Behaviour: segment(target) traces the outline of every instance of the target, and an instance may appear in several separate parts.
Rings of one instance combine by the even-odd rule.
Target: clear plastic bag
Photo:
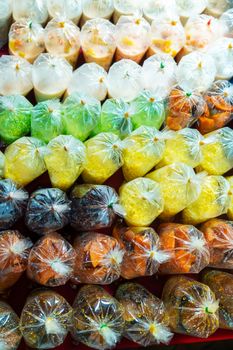
[[[56,231],[61,229],[65,226],[70,222],[71,202],[65,193],[59,189],[55,188],[47,188],[43,189],[40,189],[32,193],[29,200],[26,213],[25,220],[27,227],[32,231],[41,234],[43,234]]]
[[[229,220],[233,220],[233,176],[229,176],[231,177],[226,177],[226,179],[228,182],[230,186],[230,189],[228,195],[230,200],[230,204],[227,211],[227,215]]]
[[[201,180],[200,177],[201,187],[201,192],[199,196],[196,201],[186,207],[183,212],[183,222],[187,224],[191,224],[195,225],[216,217],[226,213],[230,204],[229,192],[230,186],[226,179],[221,176],[208,176],[204,173]]]
[[[44,39],[44,31],[42,26],[38,22],[34,22],[30,19],[22,19],[13,23],[10,29],[9,34],[9,49],[10,53],[16,56],[24,58],[32,64],[36,58],[45,50]]]
[[[29,194],[23,189],[18,187],[12,180],[8,179],[2,179],[0,182],[0,230],[7,229],[11,227],[22,217],[27,205]]]
[[[82,142],[70,135],[60,135],[54,139],[49,142],[45,156],[45,161],[49,174],[50,180],[53,186],[65,191],[69,189],[81,174],[84,168],[86,161],[86,150],[84,145]]]
[[[31,118],[33,109],[33,105],[23,96],[17,95],[13,95],[9,96],[0,96],[0,126],[1,124],[0,133],[0,139],[6,144],[13,142],[21,137],[30,133],[31,125]]]
[[[117,215],[124,216],[124,211],[118,203],[119,202],[119,198],[115,190],[109,186],[101,185],[96,185],[84,184],[82,185],[76,185],[73,189],[70,196],[72,202],[71,221],[72,226],[78,231],[88,231],[111,227],[116,219]]]
[[[205,268],[209,264],[210,258],[210,253],[208,244],[203,233],[191,225],[187,225],[172,223],[167,223],[159,226],[158,232],[159,234],[161,247],[167,254],[170,257],[169,260],[160,266],[160,272],[164,274],[173,274],[194,273],[198,273]]]
[[[121,266],[121,276],[125,279],[132,279],[137,277],[150,276],[156,273],[161,263],[163,263],[169,259],[169,254],[161,250],[160,240],[158,235],[153,228],[147,227],[128,227],[124,226],[119,222],[115,227],[113,231],[113,237],[115,237],[119,243],[121,247],[125,252]]]
[[[5,151],[5,171],[4,173],[5,177],[10,179],[14,181],[21,186],[25,186],[34,180],[45,172],[46,168],[44,160],[45,143],[40,140],[36,138],[30,137],[22,137],[7,147]]]
[[[182,276],[169,278],[163,289],[162,299],[164,303],[170,319],[170,327],[174,332],[202,338],[207,338],[217,330],[219,326],[219,315],[218,313],[219,303],[216,299],[214,294],[207,285],[201,283],[187,277]]]
[[[124,328],[123,308],[120,303],[103,289],[99,286],[87,285],[80,289],[73,305],[74,313],[74,322],[72,334],[75,341],[80,342],[92,348],[102,350],[114,348],[121,338]]]
[[[33,88],[32,77],[32,65],[26,60],[22,58],[9,55],[4,55],[0,57],[0,95],[22,95],[26,96]]]
[[[221,21],[223,25],[225,30],[225,35],[223,36],[232,37],[233,37],[233,8],[230,8],[230,9],[223,13],[222,14],[220,18],[220,22]],[[222,0],[224,1],[226,0]]]
[[[66,241],[60,234],[54,233],[49,233],[41,238],[36,243],[31,250],[28,260],[27,273],[29,278],[42,285],[50,287],[54,287],[64,285],[73,275],[73,270],[75,265],[76,253],[71,244]]]
[[[208,52],[212,57],[215,63],[217,72],[216,73],[216,79],[231,79],[233,76],[233,38],[220,38],[211,45],[209,46],[208,51]]]
[[[114,9],[113,0],[83,0],[82,4],[83,8],[83,13],[82,22],[84,23],[85,21],[97,18],[101,18],[110,19],[113,13]]]
[[[164,202],[160,188],[158,183],[150,179],[140,177],[122,185],[119,190],[120,196],[120,205],[122,205],[125,211],[125,219],[128,225],[137,226],[148,226],[162,213],[164,206]]]
[[[78,24],[82,14],[82,0],[47,0],[47,6],[50,18],[55,18],[61,16],[61,15],[68,19],[73,21],[76,25]]]
[[[36,22],[41,24],[45,24],[48,18],[48,13],[47,9],[46,0],[23,0],[17,1],[19,0],[13,0],[13,17],[15,21],[17,21],[23,18],[28,18]]]
[[[100,284],[104,285],[109,284],[116,280],[120,277],[121,269],[121,264],[123,260],[124,252],[117,240],[110,236],[101,233],[87,232],[77,236],[74,242],[74,248],[77,254],[77,256],[72,279],[72,282],[76,284],[83,283]]]
[[[166,2],[159,0],[144,0],[142,6],[144,15],[146,19],[150,22],[167,16],[173,14],[177,14],[177,9],[175,0],[167,0]]]
[[[64,128],[66,134],[74,136],[82,141],[86,140],[98,123],[100,119],[101,111],[101,105],[99,101],[95,98],[85,94],[75,92],[68,97],[67,97],[63,105],[62,112]]]
[[[221,13],[222,15],[224,11],[228,10],[228,8],[232,7],[232,0],[208,0],[207,5],[207,9],[206,7],[205,13],[206,13],[213,16],[217,18],[221,16]]]
[[[83,180],[87,183],[102,184],[117,171],[121,167],[123,163],[122,156],[122,143],[118,136],[112,133],[101,133],[96,136],[92,138],[85,142],[85,144],[87,151],[87,162],[85,166],[82,174]]]
[[[72,325],[72,308],[62,296],[50,290],[36,290],[28,298],[21,314],[20,323],[20,327],[24,340],[29,347],[39,349],[50,349],[55,348],[63,343]]]
[[[11,22],[12,8],[12,1],[10,0],[0,0],[0,48],[1,48],[7,43],[8,39],[8,35],[9,27]]]
[[[6,302],[2,301],[0,301],[0,348],[3,350],[17,350],[19,346],[22,337],[19,328],[19,319],[15,312],[13,310]]]
[[[0,257],[0,293],[4,293],[7,289],[13,286],[19,279],[27,267],[29,254],[32,243],[29,238],[25,238],[19,231],[12,231],[1,231],[0,236],[0,244],[1,248]]]
[[[208,0],[175,0],[176,2],[177,12],[180,17],[181,17],[182,21],[183,22],[184,22],[189,18],[191,17],[192,18],[197,15],[202,13],[205,9],[207,5]]]
[[[114,4],[114,8],[113,21],[115,25],[121,16],[136,15],[142,10],[142,5],[140,0],[113,0]]]

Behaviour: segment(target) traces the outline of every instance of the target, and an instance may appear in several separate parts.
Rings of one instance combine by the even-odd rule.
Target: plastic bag
[[[29,254],[32,243],[29,238],[25,238],[19,231],[12,231],[1,231],[0,236],[0,244],[1,248],[0,257],[0,292],[3,293],[9,288],[13,286],[19,279],[27,267]]]
[[[42,24],[46,23],[46,22],[48,18],[48,13],[47,9],[46,0],[23,0],[19,1],[17,0],[13,0],[13,17],[15,21],[17,21],[23,18],[28,18],[38,23]]]
[[[99,101],[95,98],[85,94],[76,92],[67,97],[63,105],[62,111],[64,128],[66,134],[74,136],[82,141],[86,140],[96,126],[99,121],[101,112],[101,105]]]
[[[142,5],[140,0],[113,0],[114,4],[114,8],[113,21],[114,23],[118,23],[117,22],[121,16],[136,15],[142,10],[141,5]]]
[[[88,231],[111,227],[116,219],[117,215],[124,215],[124,211],[118,203],[119,202],[119,198],[115,190],[108,186],[100,185],[96,185],[84,184],[82,185],[76,185],[73,189],[70,197],[72,202],[71,221],[72,226],[78,231]]]
[[[33,65],[32,76],[34,88],[34,91],[37,102],[39,102],[50,99],[63,97],[62,96],[67,88],[70,81],[72,77],[72,67],[66,60],[61,57],[56,57],[47,53],[40,55],[36,60]]]
[[[72,308],[62,296],[50,290],[37,290],[29,296],[23,309],[20,320],[20,327],[24,340],[29,347],[40,349],[48,349],[55,348],[63,343],[72,325]]]
[[[123,207],[125,211],[125,218],[127,225],[138,226],[148,226],[162,213],[164,206],[164,202],[160,188],[159,184],[153,180],[140,177],[122,185],[119,190],[120,196],[120,203]]]
[[[31,117],[33,109],[33,105],[23,96],[17,95],[12,95],[10,96],[0,96],[0,126],[1,124],[0,133],[0,137],[4,143],[8,144],[15,141],[21,137],[30,133],[31,125]]]
[[[166,134],[158,131],[152,127],[141,126],[128,136],[123,142],[123,166],[122,168],[125,179],[128,181],[132,180],[138,177],[142,177],[146,174],[156,165],[157,165],[162,158],[165,148],[165,144]]]
[[[0,48],[1,48],[7,43],[8,39],[8,35],[9,27],[11,23],[12,8],[12,4],[11,0],[0,0]]]
[[[86,63],[81,66],[74,72],[71,80],[68,86],[66,93],[68,96],[76,92],[77,93],[84,94],[101,101],[105,100],[107,93],[107,73],[104,68],[99,65],[95,63]]]
[[[130,279],[138,277],[146,276],[150,276],[156,273],[161,263],[163,263],[169,259],[169,254],[161,250],[160,240],[159,237],[153,228],[147,227],[127,227],[117,223],[113,231],[113,237],[115,237],[119,243],[121,247],[125,252],[121,266],[121,276],[125,279]]]
[[[202,142],[201,147],[201,151],[203,156],[201,161],[197,169],[199,171],[203,170],[207,172],[212,175],[220,175],[224,174],[233,168],[233,150],[232,146],[233,138],[233,130],[227,127],[214,131],[205,135],[205,139]]]
[[[125,329],[123,335],[130,340],[145,347],[160,343],[168,345],[173,336],[168,326],[169,324],[169,320],[163,302],[155,296],[153,295],[141,285],[134,283],[125,283],[119,287],[116,293],[116,297],[122,304],[124,308]]]
[[[110,68],[108,75],[108,93],[110,97],[117,99],[122,99],[126,102],[129,102],[136,98],[143,89],[142,82],[142,68],[135,62],[127,59],[123,59],[118,62],[114,63]]]
[[[228,208],[227,213],[228,219],[233,220],[233,176],[229,176],[231,177],[226,177],[227,180],[230,186],[230,189],[228,195],[230,200],[230,204]]]
[[[54,138],[58,136],[63,133],[63,127],[61,111],[62,106],[59,100],[53,99],[55,100],[50,100],[38,103],[34,108],[32,113],[31,124],[31,135],[47,143]]]
[[[103,183],[117,171],[122,165],[122,145],[121,141],[118,136],[112,133],[101,133],[96,136],[92,138],[85,142],[86,150],[87,148],[87,162],[84,168],[82,175],[83,179],[86,183],[101,184]]]
[[[61,229],[68,224],[70,220],[71,207],[71,203],[65,193],[59,189],[55,188],[47,188],[45,189],[40,189],[32,193],[29,200],[27,208],[25,220],[26,224],[31,231],[41,234],[52,232],[56,231]]]
[[[59,16],[53,19],[46,25],[44,33],[44,37],[45,45],[47,52],[55,56],[61,57],[67,60],[71,65],[75,67],[77,63],[78,58],[80,49],[80,31],[78,27],[70,20],[66,19],[64,15]]]
[[[202,177],[201,186],[201,192],[199,196],[196,201],[189,205],[184,209],[183,213],[183,222],[187,224],[191,224],[195,225],[216,217],[226,213],[230,204],[230,199],[228,195],[230,186],[226,179],[221,176],[208,176],[204,173]]]
[[[5,160],[5,155],[0,151],[0,180],[4,175]]]
[[[93,62],[98,64],[106,70],[108,70],[112,62],[113,58],[116,48],[116,39],[115,26],[109,21],[105,19],[100,18],[96,18],[89,21],[82,27],[81,34],[81,44],[85,60],[87,63]]]
[[[212,57],[215,63],[217,72],[216,73],[216,79],[231,79],[233,76],[233,38],[220,38],[211,45],[209,46],[208,51],[209,53]]]
[[[166,143],[165,150],[163,154],[163,157],[161,161],[158,165],[158,167],[162,167],[171,164],[175,162],[181,162],[185,164],[194,168],[200,164],[202,158],[201,145],[203,138],[201,134],[197,130],[193,129],[186,128],[169,135],[171,136],[166,139]]]
[[[207,9],[206,7],[205,13],[209,13],[208,14],[218,18],[219,17],[222,15],[224,11],[228,10],[228,8],[232,7],[232,0],[208,0],[207,5]]]
[[[152,172],[147,175],[147,177],[155,181],[159,184],[161,190],[161,194],[164,200],[164,206],[162,214],[160,216],[161,219],[168,220],[170,219],[198,199],[201,191],[201,179],[197,176],[192,168],[183,163],[178,163],[178,162],[166,166]]]
[[[49,174],[50,180],[53,186],[61,189],[65,191],[69,189],[77,179],[82,172],[84,168],[86,161],[86,150],[84,145],[82,142],[70,135],[60,135],[54,139],[49,142],[46,154],[45,155],[45,161]]]
[[[171,91],[168,97],[167,111],[166,120],[166,125],[168,128],[176,131],[190,126],[196,122],[199,118],[203,116],[205,117],[208,112],[208,108],[204,99],[202,95],[197,91],[186,90],[181,88],[180,86],[175,86]]]
[[[209,246],[210,254],[210,266],[218,268],[227,269],[233,269],[233,255],[232,257],[233,251],[233,222],[219,219],[213,219],[204,223],[199,229],[204,233],[206,239]]]
[[[216,299],[214,294],[208,286],[184,276],[170,278],[166,283],[163,290],[162,299],[164,303],[170,319],[170,326],[172,330],[177,333],[186,334],[202,338],[207,338],[216,331],[219,326],[219,318],[218,311],[219,303]]]
[[[22,95],[26,96],[33,88],[32,77],[32,65],[26,60],[22,58],[9,55],[4,55],[0,57],[0,95]]]
[[[85,21],[97,18],[103,18],[110,19],[113,13],[114,9],[113,0],[83,0],[82,4],[83,8],[83,13],[82,22],[85,23]]]
[[[117,61],[121,59],[130,59],[138,63],[140,63],[142,59],[149,47],[151,36],[151,28],[149,24],[142,16],[136,15],[129,16],[121,16],[116,25],[116,41],[117,47],[115,59]]]
[[[191,17],[192,18],[197,15],[202,13],[205,9],[207,5],[208,0],[175,0],[178,14],[181,18],[183,23],[186,22],[187,19]]]
[[[168,16],[172,14],[177,14],[177,9],[176,5],[175,0],[167,0],[166,2],[159,0],[144,0],[143,3],[142,8],[143,6],[143,12],[145,17],[149,22]]]
[[[3,350],[17,350],[21,340],[21,334],[19,328],[19,319],[15,312],[13,310],[8,304],[3,301],[0,301],[0,348]]]
[[[14,181],[21,186],[25,186],[41,175],[46,171],[46,168],[44,160],[44,150],[45,144],[40,140],[36,138],[30,137],[22,137],[7,147],[5,151],[5,171],[4,173],[5,177],[10,179]]]
[[[161,247],[167,254],[170,258],[169,260],[160,266],[160,272],[164,274],[198,273],[205,268],[209,264],[210,258],[210,253],[208,243],[205,239],[204,234],[193,226],[173,223],[167,223],[159,226],[158,232],[159,234]]]
[[[63,16],[68,19],[73,21],[76,25],[78,24],[82,14],[82,0],[47,0],[47,6],[50,17],[55,18],[62,15]]]
[[[124,327],[123,308],[120,303],[103,289],[99,286],[87,285],[82,287],[77,295],[73,305],[74,313],[74,324],[72,334],[73,338],[78,342],[80,342],[92,348],[101,350],[110,349],[116,346],[116,344],[120,341]]]
[[[223,13],[222,14],[220,18],[220,22],[221,21],[223,25],[225,30],[225,35],[223,36],[232,37],[233,35],[233,8],[230,8],[230,9]],[[224,1],[226,0],[222,0]]]
[[[27,192],[23,189],[19,188],[12,180],[8,179],[2,179],[0,182],[0,230],[7,229],[11,227],[22,217],[27,205],[28,200],[29,196]]]
[[[30,19],[22,19],[13,23],[10,29],[9,34],[9,50],[11,54],[27,59],[32,64],[36,58],[45,50],[44,39],[44,31],[42,26],[38,22],[34,22]]]
[[[124,251],[120,246],[117,240],[110,236],[100,233],[88,232],[77,236],[74,242],[74,248],[77,254],[77,256],[72,279],[72,282],[76,284],[83,283],[100,284],[104,285],[109,284],[116,280],[120,277],[122,259],[123,261]]]

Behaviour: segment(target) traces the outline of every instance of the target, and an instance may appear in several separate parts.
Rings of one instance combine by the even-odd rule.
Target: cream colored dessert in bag
[[[113,22],[116,24],[121,16],[136,15],[142,12],[142,2],[139,0],[114,0],[114,7]]]
[[[83,0],[82,3],[83,10],[83,14],[81,20],[81,26],[85,24],[86,22],[87,21],[96,18],[102,18],[110,20],[114,10],[113,0]]]
[[[50,19],[58,17],[63,16],[67,19],[72,20],[77,26],[79,22],[82,14],[82,0],[47,0],[47,6],[49,14]]]
[[[205,9],[207,5],[208,0],[175,0],[178,14],[180,17],[181,22],[185,25],[185,24],[189,18],[195,17],[197,15],[201,14]]]
[[[17,21],[21,19],[31,19],[31,20],[44,25],[47,21],[48,17],[48,13],[47,9],[46,0],[12,0],[13,4],[13,18],[16,22]]]

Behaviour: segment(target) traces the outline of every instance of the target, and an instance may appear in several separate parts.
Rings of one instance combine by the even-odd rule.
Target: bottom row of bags
[[[114,347],[120,340],[122,336],[143,346],[147,346],[160,343],[168,344],[173,336],[173,332],[186,334],[198,337],[207,338],[219,328],[233,329],[233,275],[215,270],[204,272],[203,279],[204,284],[184,276],[172,277],[165,284],[162,295],[162,300],[153,295],[141,285],[134,283],[126,283],[119,286],[114,299],[105,289],[96,285],[84,285],[78,292],[72,308],[62,296],[51,290],[47,289],[34,291],[28,298],[22,311],[20,320],[8,304],[0,301],[0,349],[7,350],[14,350],[18,348],[22,336],[29,347],[41,349],[51,349],[63,343],[69,331],[74,341],[98,349],[109,349]]]

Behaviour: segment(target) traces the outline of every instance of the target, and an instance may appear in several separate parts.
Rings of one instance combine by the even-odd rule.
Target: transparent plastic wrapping
[[[68,97],[67,97],[63,105],[62,111],[64,128],[65,134],[74,136],[82,141],[85,141],[99,122],[101,111],[101,105],[99,101],[95,98],[90,96],[82,93],[75,92]]]
[[[211,45],[209,47],[209,53],[212,57],[215,63],[217,72],[216,73],[216,79],[231,79],[233,76],[233,38],[220,38]]]
[[[160,299],[153,295],[141,285],[134,283],[125,283],[119,287],[116,293],[116,297],[124,307],[124,311],[125,329],[123,334],[127,339],[145,347],[160,344],[164,344],[168,345],[173,336],[173,335],[169,328],[169,319],[163,303]]]
[[[121,16],[116,25],[116,43],[117,47],[116,54],[115,58],[117,61],[123,59],[130,59],[136,62],[136,63],[140,63],[143,57],[148,49],[150,44],[151,34],[151,27],[147,21],[143,17],[136,15],[129,16]]]
[[[204,53],[200,51],[195,51],[183,57],[180,61],[178,65],[177,76],[177,81],[179,86],[183,89],[187,91],[194,91],[205,92],[212,84],[215,78],[216,74],[216,67],[215,62],[212,56],[208,54]]]
[[[119,204],[119,198],[117,193],[112,187],[103,185],[97,185],[84,184],[80,185],[76,185],[73,189],[70,196],[72,202],[71,221],[72,226],[78,231],[88,231],[111,227],[116,219],[117,215],[123,216],[124,212]]]
[[[205,12],[206,13],[213,16],[217,18],[221,16],[225,11],[232,7],[232,0],[207,0],[207,6]]]
[[[31,251],[28,259],[27,274],[29,278],[42,285],[50,287],[54,287],[64,285],[73,275],[73,270],[75,265],[76,253],[71,244],[66,241],[60,234],[54,233],[49,233],[36,242]]]
[[[144,61],[142,71],[142,84],[144,89],[151,91],[156,94],[157,98],[161,99],[166,98],[169,94],[173,86],[175,85],[176,81],[177,64],[171,56],[167,54],[155,54]]]
[[[143,89],[142,82],[142,68],[135,62],[127,59],[123,59],[118,62],[114,63],[111,67],[108,74],[108,93],[110,97],[117,99],[122,99],[126,102],[129,102],[136,98]]]
[[[22,19],[13,23],[10,29],[9,34],[9,49],[10,53],[16,56],[24,58],[32,64],[36,58],[45,50],[44,39],[44,31],[42,26],[38,22],[34,22],[30,19]]]
[[[136,15],[142,10],[141,5],[141,1],[139,0],[113,0],[114,4],[114,8],[113,21],[114,23],[118,23],[117,22],[121,16]]]
[[[21,334],[19,328],[19,319],[15,312],[13,310],[6,302],[2,301],[0,301],[0,346],[2,350],[17,350],[21,340]]]
[[[100,18],[96,18],[89,21],[82,27],[81,34],[81,43],[82,49],[84,56],[85,62],[89,63],[93,62],[98,64],[106,70],[108,70],[112,62],[113,58],[116,48],[116,33],[115,26],[109,21],[105,19]]]
[[[202,338],[207,338],[216,331],[219,326],[219,316],[218,312],[219,304],[214,294],[207,285],[201,283],[187,277],[182,276],[169,278],[164,287],[162,298],[169,316],[170,318],[170,327],[174,332]]]
[[[61,16],[61,15],[68,19],[73,21],[76,25],[78,24],[82,14],[82,0],[47,0],[47,6],[50,18],[55,18]]]
[[[211,175],[220,175],[224,174],[233,168],[233,150],[232,146],[233,138],[233,130],[228,127],[224,128],[220,129],[207,134],[206,133],[205,137],[203,141],[202,139],[201,150],[203,156],[200,164],[197,169],[200,171],[204,170]]]
[[[0,139],[6,144],[13,142],[21,137],[30,133],[31,125],[31,117],[33,109],[33,105],[23,96],[17,95],[13,95],[9,96],[0,96],[0,126],[1,124],[0,133]]]
[[[208,109],[205,101],[201,93],[196,90],[183,89],[179,86],[172,87],[172,89],[168,97],[167,111],[166,116],[166,124],[167,128],[171,129],[176,131],[191,126],[203,116],[204,118],[208,113]]]
[[[221,271],[214,270],[210,270],[205,273],[202,279],[203,283],[207,284],[214,293],[216,297],[219,301],[219,327],[224,329],[228,329],[233,330],[233,323],[232,319],[233,315],[233,306],[232,302],[233,286],[233,275],[229,273]]]
[[[160,239],[161,249],[163,249],[167,254],[170,257],[168,261],[161,265],[159,271],[164,274],[175,274],[194,273],[198,273],[205,268],[209,264],[210,260],[210,253],[208,244],[203,233],[191,225],[187,225],[172,223],[167,223],[159,226],[158,231]]]
[[[110,19],[114,11],[114,9],[113,0],[83,0],[82,3],[83,8],[83,12],[82,23],[84,23],[88,20],[94,19],[97,18],[101,18]]]
[[[202,13],[205,9],[207,5],[208,0],[175,0],[176,2],[177,12],[179,16],[180,16],[183,23],[186,22],[187,19],[191,17],[192,18],[197,15]]]
[[[45,172],[46,168],[44,160],[44,153],[45,143],[38,139],[33,137],[22,137],[7,147],[5,151],[5,167],[4,176],[14,181],[21,186],[25,186],[34,180]]]
[[[0,244],[1,248],[0,257],[0,293],[4,293],[7,289],[13,286],[19,279],[27,267],[29,254],[32,243],[29,238],[25,238],[19,231],[1,231],[0,238]],[[0,338],[1,341],[1,335]]]
[[[29,200],[26,213],[25,220],[27,227],[32,231],[41,234],[43,234],[56,231],[61,229],[68,224],[70,220],[71,206],[71,202],[65,193],[59,189],[55,188],[46,188],[44,189],[40,189],[32,193]]]
[[[71,80],[68,86],[66,93],[68,96],[76,92],[77,93],[89,95],[90,97],[95,98],[100,101],[106,100],[107,92],[107,73],[104,68],[99,65],[95,63],[86,63],[81,66],[74,72]]]
[[[15,21],[17,21],[21,19],[27,18],[31,19],[31,20],[41,24],[45,24],[48,18],[48,13],[47,9],[46,0],[12,0],[13,2],[13,17]]]
[[[164,206],[164,202],[160,188],[158,183],[150,179],[140,177],[122,185],[119,190],[120,196],[120,203],[123,207],[125,211],[125,218],[127,225],[138,226],[148,226],[162,213]]]
[[[162,158],[165,149],[165,145],[166,133],[161,133],[156,129],[152,127],[141,126],[129,135],[123,142],[123,166],[122,168],[125,179],[128,181],[132,180],[138,177],[142,177],[146,174],[155,166],[159,163]]]
[[[39,349],[48,349],[55,348],[63,343],[72,325],[72,308],[62,296],[50,290],[35,290],[28,298],[22,312],[20,320],[20,327],[24,340],[29,347]]]
[[[76,284],[83,283],[100,284],[104,285],[109,284],[116,280],[120,277],[122,260],[123,262],[124,251],[116,239],[110,236],[101,233],[87,232],[77,236],[74,242],[73,246],[77,254],[77,256],[72,279],[72,282]]]
[[[81,288],[77,296],[73,305],[74,313],[74,322],[72,334],[75,341],[80,342],[92,348],[102,350],[114,348],[121,338],[124,327],[123,308],[120,303],[103,289],[99,286],[87,285]]]
[[[204,223],[200,228],[200,229],[204,234],[207,242],[209,246],[210,254],[210,266],[217,268],[228,269],[233,269],[233,259],[232,255],[233,251],[233,222],[219,219],[213,219]]]
[[[226,177],[226,179],[228,182],[230,186],[230,189],[228,195],[230,200],[230,204],[227,211],[227,215],[229,220],[233,220],[233,176],[228,176],[230,177]]]
[[[233,37],[233,8],[231,8],[225,12],[221,15],[220,20],[224,26],[225,34],[224,36],[231,37]],[[233,3],[232,4],[233,6]]]
[[[126,227],[121,224],[117,224],[113,231],[113,235],[117,240],[121,247],[125,252],[121,266],[121,276],[125,279],[132,279],[137,277],[150,276],[156,273],[161,263],[163,263],[168,260],[170,256],[166,252],[161,250],[160,240],[158,235],[153,228],[147,227]]]
[[[55,98],[60,98],[64,94],[72,77],[72,67],[64,58],[60,57],[56,57],[47,53],[46,53],[39,56],[34,63],[32,72],[32,76],[34,88],[34,91],[37,102]]]
[[[207,176],[204,172],[201,182],[201,192],[197,200],[184,209],[183,214],[183,222],[187,224],[191,224],[195,225],[216,217],[226,213],[230,204],[230,199],[228,195],[230,186],[226,179],[221,176]]]
[[[121,167],[123,163],[122,156],[122,143],[118,136],[112,133],[101,133],[96,136],[92,138],[85,142],[87,153],[87,161],[83,171],[82,175],[84,182],[89,183],[98,184],[102,184],[110,177]]]
[[[162,167],[171,164],[175,162],[181,162],[185,164],[194,168],[199,165],[202,159],[201,145],[203,138],[201,134],[197,130],[193,129],[186,128],[169,135],[171,136],[166,139],[166,143],[165,150],[163,154],[163,158],[157,167]]]
[[[164,199],[164,208],[160,218],[166,220],[170,219],[174,216],[180,212],[189,205],[198,199],[201,189],[201,180],[195,173],[193,169],[189,166],[183,163],[176,162],[176,163],[171,164],[154,171],[148,174],[147,177],[159,183],[163,199]]]
[[[67,18],[63,15],[53,19],[46,25],[44,33],[44,37],[45,45],[47,52],[55,56],[61,57],[65,59],[74,67],[76,66],[79,54],[80,48],[80,31],[78,27],[70,20],[66,19]]]
[[[49,142],[46,152],[45,157],[45,161],[48,171],[51,182],[53,186],[65,191],[69,189],[77,179],[82,172],[84,168],[86,161],[86,150],[84,145],[82,142],[70,135],[60,135],[54,139]]]
[[[5,156],[0,150],[0,179],[3,178],[4,174],[5,160]]]
[[[22,58],[9,55],[4,55],[0,57],[0,95],[27,95],[31,91],[33,87],[32,78],[32,65],[26,60]]]
[[[9,27],[11,22],[12,8],[12,1],[10,0],[0,0],[0,48],[1,48],[7,43],[8,39],[8,35]]]
[[[27,205],[29,194],[23,189],[18,187],[12,180],[8,179],[1,179],[0,182],[0,230],[4,229],[8,229],[14,225],[23,215]]]
[[[64,129],[62,119],[62,106],[58,99],[49,100],[38,103],[34,108],[32,113],[31,124],[31,135],[45,142],[45,143],[49,143],[52,139],[62,134]]]
[[[177,14],[176,0],[169,0],[165,1],[157,0],[144,0],[142,5],[143,11],[145,17],[149,22],[171,15]]]

